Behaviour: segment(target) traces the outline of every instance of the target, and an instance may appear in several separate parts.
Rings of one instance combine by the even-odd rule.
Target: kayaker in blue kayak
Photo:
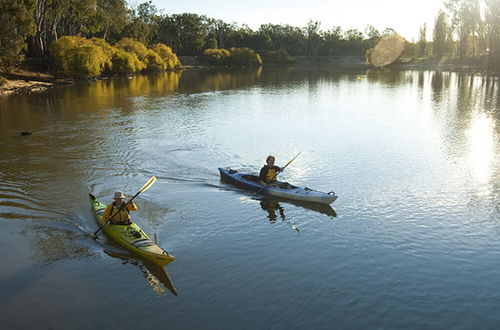
[[[110,223],[113,224],[123,225],[130,224],[130,211],[134,211],[138,209],[136,205],[131,201],[125,203],[124,201],[125,195],[120,191],[114,193],[114,202],[110,204],[106,207],[105,211],[101,219],[101,223],[105,223],[111,215]]]
[[[265,165],[261,168],[259,176],[260,178],[261,184],[264,186],[274,183],[276,181],[278,173],[283,171],[283,168],[277,167],[279,166],[274,165],[275,161],[275,157],[271,155],[267,157],[266,161],[266,165]]]

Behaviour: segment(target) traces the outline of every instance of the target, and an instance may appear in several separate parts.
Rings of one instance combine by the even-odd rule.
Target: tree
[[[314,56],[318,55],[318,51],[320,44],[321,38],[319,32],[320,27],[321,23],[319,21],[315,21],[309,20],[305,29],[304,28],[304,33],[306,37],[306,45],[305,54],[310,56]]]
[[[421,26],[420,31],[418,45],[418,56],[422,57],[426,56],[426,48],[427,44],[426,35],[427,28],[425,23]]]
[[[35,29],[32,13],[34,8],[34,1],[30,0],[2,0],[0,3],[0,20],[1,24],[0,35],[0,66],[4,71],[8,71],[14,66],[24,59],[21,53],[26,47],[26,38],[34,33]]]
[[[380,40],[381,36],[380,32],[373,26],[371,25],[367,25],[365,28],[365,34],[368,38],[367,43],[367,47],[369,48],[373,48],[377,43]]]
[[[159,13],[156,7],[150,1],[139,4],[136,10],[129,10],[129,22],[124,28],[122,35],[122,37],[126,37],[131,38],[147,45],[159,39],[157,34],[159,29]]]
[[[465,56],[469,48],[469,38],[473,37],[472,50],[473,56],[475,53],[475,41],[474,39],[478,30],[478,25],[481,21],[480,12],[480,8],[478,0],[446,0],[445,5],[446,9],[450,12],[452,19],[452,26],[455,32],[457,33],[459,41],[459,56]]]
[[[214,34],[217,42],[217,48],[224,48],[227,38],[229,32],[235,28],[234,24],[229,24],[219,19],[208,19],[207,22],[207,26],[208,30]]]
[[[367,50],[363,44],[363,33],[356,29],[350,29],[345,32],[345,34],[346,44],[349,51],[348,51],[350,55],[359,54],[364,54]]]
[[[303,55],[306,53],[304,52],[306,41],[306,37],[304,34],[302,29],[288,25],[283,25],[265,24],[260,27],[258,32],[266,35],[270,37],[272,41],[272,49],[276,51],[280,50],[284,50],[288,53],[292,55]]]
[[[321,35],[323,42],[321,52],[322,55],[338,55],[342,53],[342,44],[345,43],[343,39],[344,32],[340,26],[334,26],[331,30],[323,31],[322,30]]]
[[[187,13],[175,14],[170,16],[166,15],[159,19],[159,31],[158,40],[163,43],[170,45],[178,55],[196,55],[201,54],[205,44],[205,39],[208,34],[208,25],[206,16]]]
[[[492,59],[494,58],[498,59],[500,55],[500,0],[485,0],[485,23],[487,31],[489,48],[490,48],[490,55]]]
[[[433,53],[437,58],[441,59],[447,51],[447,36],[449,27],[447,22],[446,15],[444,11],[440,10],[436,18],[434,26],[433,35]]]

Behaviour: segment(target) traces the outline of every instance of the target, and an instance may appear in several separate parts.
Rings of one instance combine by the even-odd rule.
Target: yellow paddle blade
[[[157,178],[155,177],[157,176],[153,176],[140,188],[139,192],[143,192],[150,188],[155,182]]]

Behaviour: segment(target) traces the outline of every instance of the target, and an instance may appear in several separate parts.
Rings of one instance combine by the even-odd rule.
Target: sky
[[[410,41],[417,41],[419,37],[419,29],[425,22],[427,26],[427,39],[431,39],[432,31],[435,18],[439,10],[443,7],[442,0],[420,0],[416,1],[400,0],[290,0],[257,0],[247,1],[225,0],[183,0],[179,1],[163,0],[152,0],[153,4],[165,14],[194,13],[212,18],[221,19],[228,23],[246,24],[255,31],[263,24],[287,24],[298,27],[306,27],[308,20],[321,21],[320,30],[329,30],[335,26],[341,26],[344,31],[354,28],[364,32],[366,25],[372,25],[381,32],[386,28],[393,28],[398,33]]]

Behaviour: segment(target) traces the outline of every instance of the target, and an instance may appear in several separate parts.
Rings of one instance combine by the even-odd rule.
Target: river
[[[241,70],[192,70],[81,83],[29,95],[0,97],[0,324],[1,328],[34,329],[445,329],[499,329],[500,323],[500,79],[455,72],[272,67]],[[97,227],[87,194],[91,192],[106,205],[118,189],[131,196],[153,175],[159,180],[135,200],[139,208],[132,216],[148,235],[157,237],[160,245],[177,258],[163,269],[137,258],[109,241],[101,232],[96,240],[90,237]],[[229,167],[241,172],[258,173],[268,155],[276,155],[276,164],[282,166],[300,152],[300,156],[278,177],[284,181],[339,195],[330,208],[273,199],[220,182],[218,167]]]

